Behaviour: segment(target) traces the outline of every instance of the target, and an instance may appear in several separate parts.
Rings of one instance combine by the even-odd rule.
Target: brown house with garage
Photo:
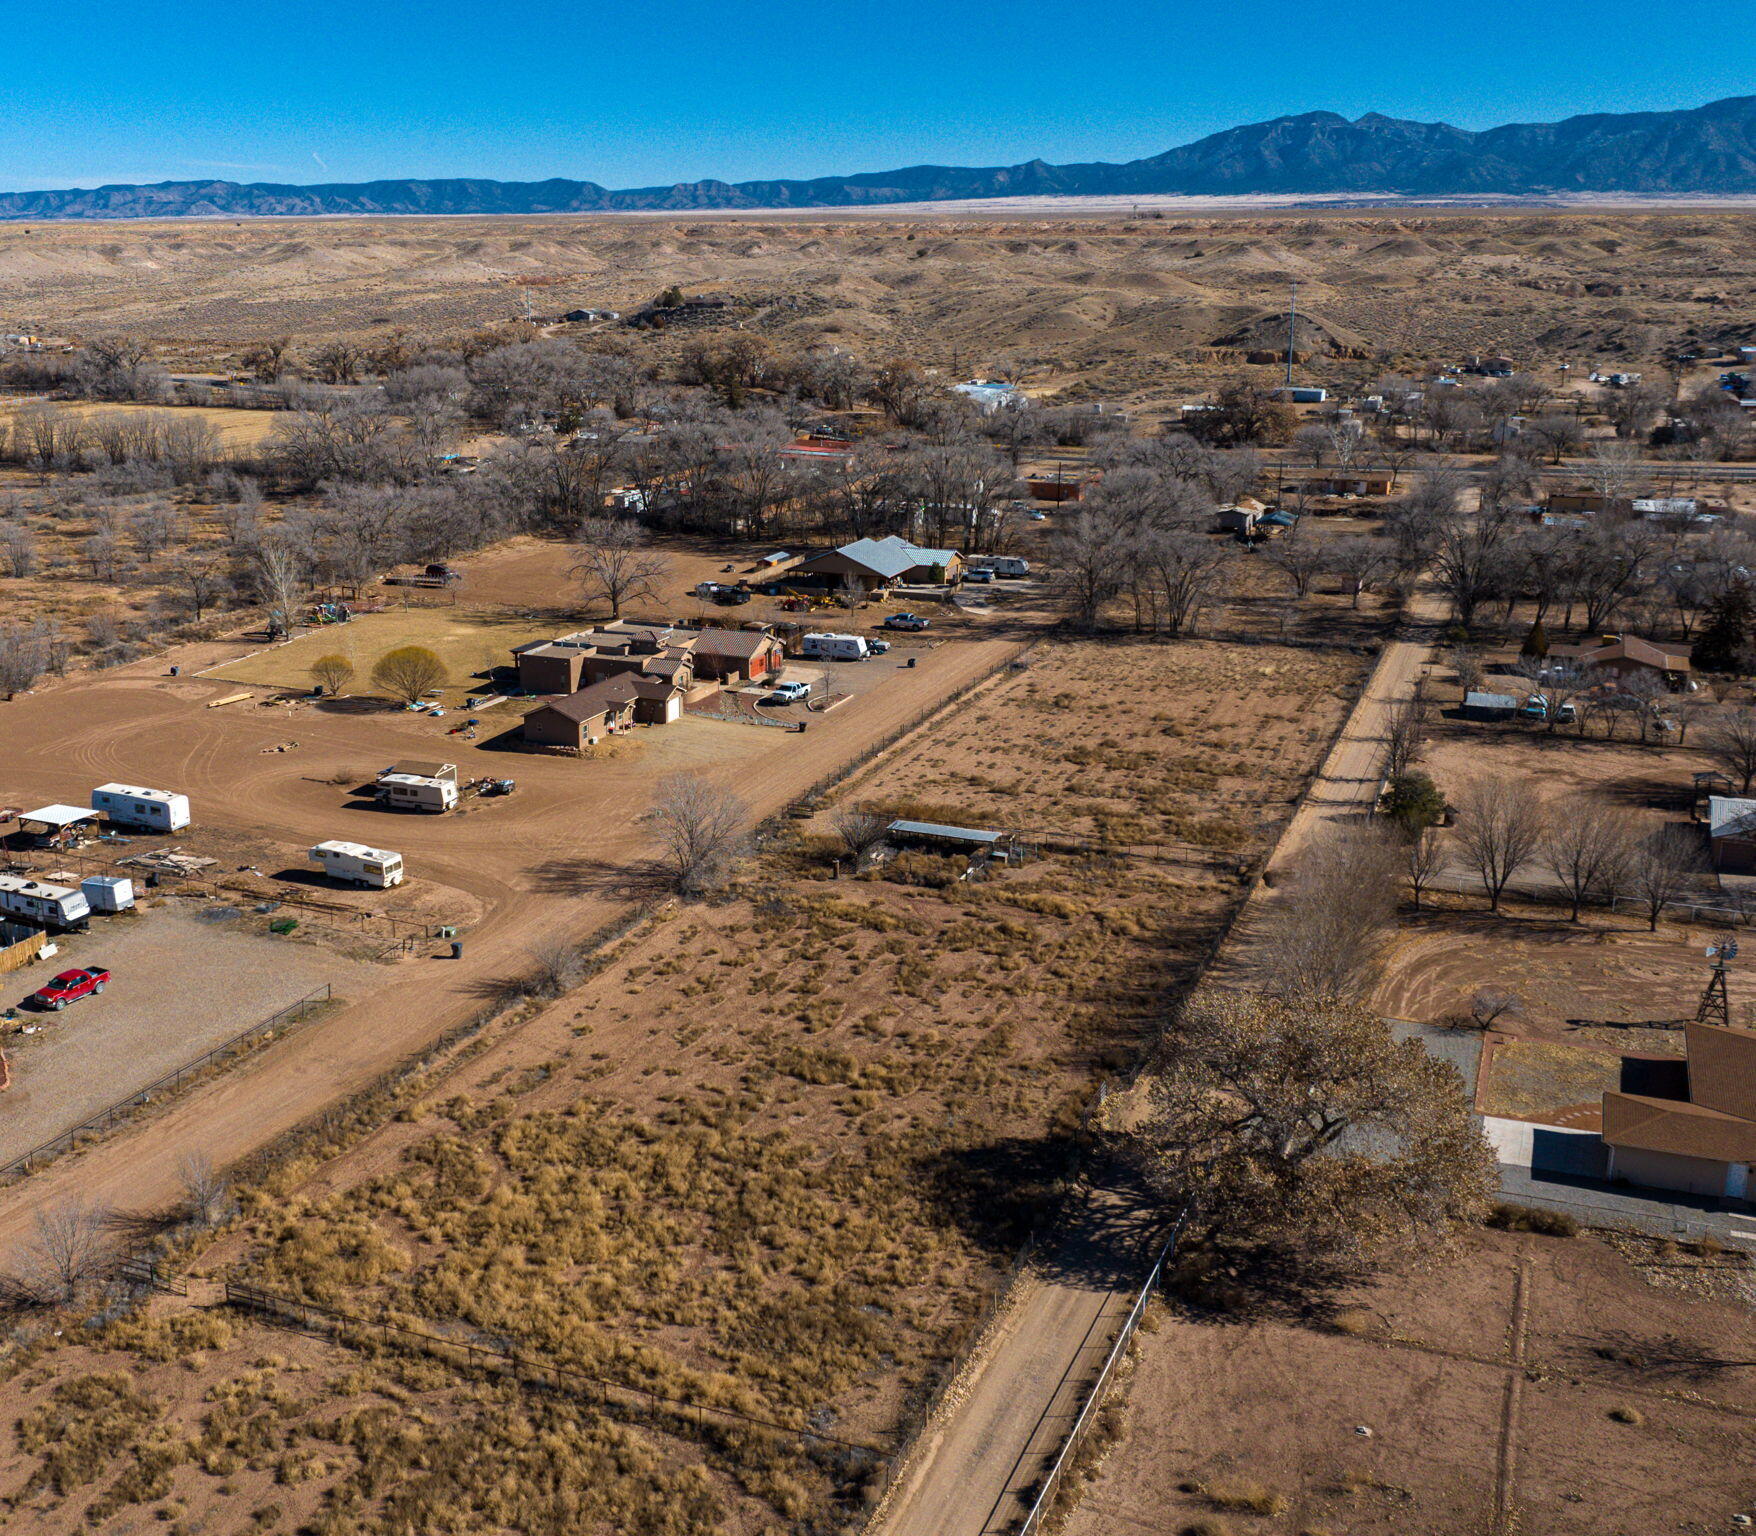
[[[637,695],[627,679],[609,679],[542,704],[524,715],[521,732],[523,740],[534,745],[580,750],[603,739],[633,728]]]
[[[1756,1163],[1756,1032],[1695,1021],[1685,1026],[1686,1061],[1660,1063],[1671,1071],[1643,1085],[1647,1092],[1605,1092],[1602,1104],[1603,1138],[1609,1154],[1608,1177],[1650,1187],[1734,1200],[1751,1199],[1751,1166]]]
[[[785,643],[765,630],[690,630],[619,621],[514,650],[522,690],[534,694],[570,694],[616,676],[657,679],[686,694],[700,678],[724,683],[758,680],[782,665]]]
[[[1586,671],[1606,673],[1620,678],[1642,673],[1660,678],[1673,688],[1682,686],[1691,670],[1691,648],[1659,645],[1634,635],[1606,635],[1595,641],[1577,645],[1557,645],[1549,648],[1548,659],[1565,661]]]

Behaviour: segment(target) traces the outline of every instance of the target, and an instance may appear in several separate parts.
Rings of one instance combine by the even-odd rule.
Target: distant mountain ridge
[[[715,180],[622,190],[561,178],[524,183],[479,179],[402,179],[309,186],[209,181],[0,194],[0,220],[371,215],[462,215],[851,207],[1018,196],[1336,194],[1524,196],[1573,192],[1722,195],[1756,194],[1756,95],[1675,111],[1577,116],[1552,124],[1513,124],[1478,132],[1369,114],[1354,121],[1320,110],[1227,130],[1158,155],[1125,163],[1051,165],[1039,159],[1003,168],[924,166],[847,176],[729,183]]]

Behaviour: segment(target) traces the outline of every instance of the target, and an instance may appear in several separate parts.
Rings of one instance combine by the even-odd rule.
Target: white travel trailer
[[[91,794],[91,808],[104,814],[112,825],[162,832],[174,832],[187,827],[191,820],[188,796],[167,791],[110,783],[94,788]]]
[[[86,896],[80,889],[44,883],[26,876],[0,874],[0,912],[42,926],[72,929],[86,922],[92,912]]]
[[[380,776],[377,782],[379,797],[389,808],[435,813],[447,812],[457,804],[458,792],[455,780],[392,772]]]
[[[983,567],[1002,577],[1024,577],[1029,575],[1030,565],[1028,560],[1020,557],[999,555],[984,558],[978,563]]]
[[[836,660],[861,660],[871,654],[870,646],[864,637],[856,635],[828,633],[807,633],[801,639],[801,654],[806,658]]]
[[[398,853],[333,839],[313,846],[307,856],[338,882],[382,889],[386,889],[402,883],[404,876],[402,856]]]
[[[81,881],[81,889],[93,911],[100,913],[118,913],[132,908],[135,904],[132,880],[126,877],[108,876],[88,876]]]

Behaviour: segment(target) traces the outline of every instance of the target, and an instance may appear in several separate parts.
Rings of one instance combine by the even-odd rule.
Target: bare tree
[[[1407,773],[1419,756],[1424,741],[1426,724],[1426,710],[1424,701],[1416,696],[1401,701],[1391,710],[1386,733],[1385,777],[1393,780]]]
[[[1489,1029],[1505,1014],[1522,1012],[1523,1004],[1516,994],[1502,987],[1490,986],[1478,990],[1471,1000],[1470,1009],[1471,1016],[1476,1025],[1483,1030]]]
[[[1741,706],[1723,710],[1702,738],[1701,747],[1705,754],[1740,784],[1740,795],[1748,795],[1756,778],[1756,707]]]
[[[186,1218],[199,1229],[208,1229],[218,1225],[229,1217],[235,1209],[230,1182],[205,1153],[191,1152],[179,1161],[179,1175],[183,1190],[183,1204]]]
[[[23,522],[7,524],[0,532],[0,561],[4,561],[5,573],[15,578],[27,578],[34,574],[37,567],[37,544],[31,531]]]
[[[832,814],[832,825],[852,858],[856,871],[886,838],[889,819],[881,813],[855,805],[843,805]]]
[[[1376,824],[1335,830],[1301,855],[1290,885],[1275,909],[1270,950],[1271,990],[1278,995],[1305,997],[1330,1002],[1362,998],[1376,980],[1387,930],[1395,918],[1401,851],[1393,837]]]
[[[9,700],[19,692],[30,687],[47,668],[48,662],[43,634],[37,625],[0,624],[0,695]]]
[[[1085,508],[1058,529],[1054,541],[1056,573],[1059,594],[1070,619],[1087,631],[1095,627],[1104,607],[1122,591],[1127,576],[1132,539],[1128,528],[1121,520],[1102,511]]]
[[[78,1302],[89,1286],[104,1275],[114,1260],[110,1245],[103,1236],[107,1213],[76,1200],[37,1210],[34,1240],[25,1255],[25,1284],[45,1303],[71,1306]]]
[[[1308,537],[1302,538],[1296,534],[1283,538],[1272,545],[1267,556],[1267,562],[1287,576],[1297,598],[1302,599],[1307,596],[1314,580],[1330,563],[1323,549]]]
[[[1444,836],[1436,826],[1429,825],[1420,829],[1406,845],[1406,871],[1410,884],[1414,907],[1418,910],[1424,893],[1450,865],[1450,851]]]
[[[283,539],[274,539],[260,544],[251,552],[250,583],[259,599],[270,612],[271,628],[276,624],[283,630],[290,628],[297,614],[300,599],[307,587],[310,565],[308,557]]]
[[[191,615],[198,622],[204,617],[207,611],[222,599],[229,586],[227,573],[219,563],[210,559],[192,557],[177,561],[173,573],[178,582]]]
[[[661,865],[671,886],[683,895],[699,894],[720,885],[744,846],[749,807],[735,795],[692,774],[677,773],[660,780],[653,808],[647,814],[661,843]]]
[[[576,943],[558,940],[533,947],[530,951],[532,963],[530,986],[536,996],[553,997],[565,994],[585,979],[590,967],[589,952]]]
[[[1491,910],[1498,911],[1503,892],[1516,873],[1531,861],[1541,845],[1545,824],[1543,806],[1526,784],[1500,779],[1478,781],[1465,789],[1457,800],[1457,843],[1465,863],[1479,876],[1490,899]]]
[[[1535,442],[1550,458],[1551,463],[1559,465],[1565,454],[1576,450],[1584,441],[1583,425],[1575,414],[1550,413],[1525,422],[1524,435]]]
[[[1702,868],[1700,838],[1697,829],[1675,823],[1662,826],[1635,842],[1628,861],[1627,888],[1646,910],[1650,931],[1655,931],[1666,906],[1679,899],[1690,887]]]
[[[1589,900],[1611,900],[1624,880],[1634,845],[1626,815],[1594,795],[1579,794],[1549,805],[1542,841],[1542,858],[1567,891],[1571,902],[1570,921],[1578,922],[1582,905]]]
[[[634,601],[657,601],[672,564],[666,556],[647,547],[645,532],[632,520],[592,518],[582,522],[577,538],[580,554],[570,573],[580,581],[585,602],[608,601],[613,618],[619,618],[624,604]]]
[[[181,520],[173,508],[161,502],[151,502],[139,508],[129,517],[127,525],[130,536],[143,561],[149,565],[176,539]]]
[[[1343,578],[1354,607],[1358,607],[1361,594],[1371,589],[1393,565],[1393,550],[1386,540],[1374,537],[1360,536],[1336,541],[1328,551],[1328,567]]]

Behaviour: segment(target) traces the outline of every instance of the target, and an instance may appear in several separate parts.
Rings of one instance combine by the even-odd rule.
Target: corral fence
[[[1104,1400],[1161,1277],[1165,1264],[1174,1253],[1189,1213],[1185,1205],[1165,1239],[1118,1332],[1117,1337],[1085,1395],[1080,1408],[1036,1489],[1025,1517],[1017,1529],[1017,1536],[1035,1536],[1054,1507],[1056,1496]]]
[[[152,1260],[142,1257],[131,1257],[123,1260],[116,1268],[116,1278],[126,1283],[184,1297],[190,1295],[188,1283],[184,1278],[166,1274]]]
[[[0,1167],[0,1181],[26,1175],[39,1163],[73,1149],[84,1136],[100,1133],[162,1093],[174,1093],[185,1081],[279,1029],[298,1022],[317,1007],[332,1000],[332,985],[327,984],[136,1091]]]
[[[535,1359],[514,1349],[426,1332],[384,1320],[358,1318],[300,1298],[289,1297],[227,1279],[224,1284],[224,1303],[271,1325],[345,1344],[358,1340],[417,1352],[456,1364],[504,1373],[525,1387],[580,1397],[599,1406],[698,1423],[717,1422],[762,1430],[839,1450],[876,1463],[888,1458],[884,1449],[713,1403],[671,1396],[599,1377],[573,1367]]]

